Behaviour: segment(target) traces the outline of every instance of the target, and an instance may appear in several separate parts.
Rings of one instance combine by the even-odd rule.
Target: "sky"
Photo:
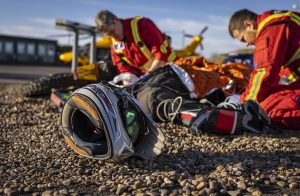
[[[66,35],[66,31],[55,29],[55,18],[65,19],[95,26],[94,19],[97,13],[103,9],[107,9],[111,11],[121,18],[128,18],[136,16],[140,16],[147,17],[153,20],[163,33],[165,32],[172,37],[172,45],[174,49],[180,49],[190,41],[190,38],[184,37],[184,33],[195,35],[199,33],[206,25],[208,29],[203,35],[204,39],[203,42],[204,50],[196,50],[209,59],[212,55],[226,53],[238,49],[244,48],[243,44],[231,38],[227,29],[229,18],[236,11],[240,9],[246,8],[255,12],[258,14],[271,9],[300,11],[300,9],[295,9],[292,5],[300,5],[300,0],[210,0],[206,1],[202,0],[145,0],[78,0],[0,0],[1,4],[0,9],[0,34],[17,35],[58,40],[58,44],[67,44],[72,43],[71,38],[65,37],[57,37],[60,35]],[[81,45],[89,40],[80,40]]]

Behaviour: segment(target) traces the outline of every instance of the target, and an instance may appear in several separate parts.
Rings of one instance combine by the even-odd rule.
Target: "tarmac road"
[[[71,68],[67,66],[59,66],[55,65],[51,66],[39,65],[0,65],[0,83],[17,84],[21,83],[25,83],[26,81],[36,79],[42,76],[46,76],[50,74],[57,73],[61,73],[70,72]]]

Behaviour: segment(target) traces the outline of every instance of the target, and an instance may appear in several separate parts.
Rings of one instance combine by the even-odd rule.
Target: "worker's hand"
[[[111,82],[115,84],[119,84],[120,82],[123,86],[127,86],[133,84],[139,80],[139,78],[133,74],[128,72],[124,72],[126,73],[122,73],[114,77],[114,78]]]

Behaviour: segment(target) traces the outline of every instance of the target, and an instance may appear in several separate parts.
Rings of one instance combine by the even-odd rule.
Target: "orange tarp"
[[[189,74],[192,79],[194,83],[195,89],[195,93],[198,98],[202,97],[213,88],[221,88],[228,84],[230,80],[234,80],[235,84],[233,88],[226,91],[225,92],[226,95],[230,95],[232,93],[236,93],[240,94],[248,83],[252,70],[249,66],[238,63],[215,64],[207,61],[204,57],[188,57],[186,58],[181,58],[174,62],[177,65],[185,70]]]

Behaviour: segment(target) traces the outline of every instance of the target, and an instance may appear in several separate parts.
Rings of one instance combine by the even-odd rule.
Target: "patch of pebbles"
[[[259,195],[267,194],[284,195],[295,195],[300,194],[300,164],[299,133],[271,135],[256,135],[248,133],[236,136],[219,136],[205,133],[197,137],[191,135],[186,128],[171,124],[159,124],[164,130],[166,138],[165,148],[162,154],[153,161],[145,161],[135,158],[130,158],[119,164],[103,162],[82,157],[73,152],[65,143],[62,137],[60,125],[60,114],[48,98],[27,98],[17,97],[7,93],[7,89],[13,92],[14,86],[5,87],[1,84],[0,101],[0,195],[79,195],[84,194],[125,195],[129,194],[140,195]]]

